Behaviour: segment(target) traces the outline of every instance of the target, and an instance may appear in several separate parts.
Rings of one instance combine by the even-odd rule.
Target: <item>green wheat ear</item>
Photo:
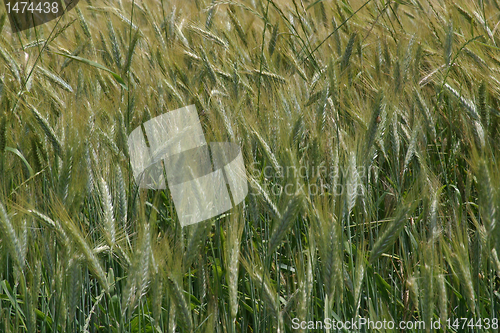
[[[271,237],[269,244],[269,253],[272,253],[280,244],[283,239],[284,239],[295,220],[302,205],[302,201],[303,199],[301,193],[297,193],[288,199],[288,203],[285,209],[281,214],[281,219],[277,222]]]
[[[236,323],[239,308],[238,297],[239,299],[238,292],[239,283],[238,285],[239,270],[242,236],[245,224],[244,215],[244,210],[238,208],[229,218],[227,229],[227,242],[225,258],[225,264],[227,268],[227,276],[229,292],[229,300],[231,320]]]
[[[188,238],[188,242],[185,253],[183,262],[185,270],[192,265],[193,261],[204,248],[204,244],[207,236],[213,222],[209,220],[210,221],[201,222],[194,225],[188,227],[191,232]]]
[[[58,156],[62,156],[63,152],[62,149],[62,145],[59,139],[56,135],[54,131],[48,122],[39,112],[36,108],[32,107],[31,110],[36,120],[42,129],[52,145],[55,152]]]
[[[167,282],[169,287],[170,293],[173,303],[178,311],[178,315],[186,327],[186,331],[191,331],[193,325],[191,315],[189,310],[188,305],[184,296],[184,290],[180,286],[178,282],[172,277],[167,276]]]
[[[14,261],[17,267],[22,271],[25,265],[25,258],[23,254],[25,254],[26,248],[23,248],[23,243],[19,239],[12,223],[11,219],[8,214],[2,202],[0,202],[0,229],[2,234],[2,238],[5,242],[5,245]]]

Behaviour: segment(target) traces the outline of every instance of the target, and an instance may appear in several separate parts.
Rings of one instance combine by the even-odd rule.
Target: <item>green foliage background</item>
[[[12,34],[3,8],[0,16],[0,332],[293,332],[292,318],[307,320],[366,318],[373,320],[421,320],[429,327],[430,321],[460,318],[498,318],[500,303],[500,158],[500,34],[498,30],[500,7],[498,0],[407,0],[356,0],[114,1],[83,0],[59,20],[19,34]],[[231,141],[241,145],[247,170],[250,192],[244,204],[212,220],[181,229],[169,191],[141,190],[134,183],[129,163],[127,135],[149,118],[195,103],[208,141]],[[452,328],[448,331],[498,332],[496,327]]]

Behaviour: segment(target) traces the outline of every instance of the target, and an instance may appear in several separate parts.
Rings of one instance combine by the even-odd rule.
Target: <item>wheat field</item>
[[[500,293],[500,1],[494,0],[187,0],[81,0],[74,10],[47,24],[13,34],[3,4],[0,9],[0,332],[349,332],[313,325],[326,320],[412,321],[423,323],[407,332],[498,332]],[[132,174],[127,139],[132,130],[151,118],[190,104],[195,104],[207,141],[229,141],[241,146],[250,190],[243,204],[215,218],[181,228],[169,190],[139,189]],[[364,327],[359,332],[399,332],[397,328]],[[444,324],[440,329],[430,326],[437,321]]]

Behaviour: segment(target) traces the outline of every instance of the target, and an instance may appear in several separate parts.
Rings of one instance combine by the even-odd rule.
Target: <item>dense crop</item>
[[[59,19],[21,33],[12,34],[3,6],[0,16],[0,332],[295,332],[292,319],[313,321],[325,319],[421,320],[429,332],[431,321],[461,318],[494,318],[500,311],[500,33],[498,28],[500,2],[496,0],[369,0],[243,0],[113,1],[81,0],[77,7]],[[214,219],[181,229],[169,190],[147,190],[136,187],[129,162],[127,139],[130,132],[152,117],[195,103],[208,141],[229,141],[239,144],[244,156],[250,192],[244,204]]]

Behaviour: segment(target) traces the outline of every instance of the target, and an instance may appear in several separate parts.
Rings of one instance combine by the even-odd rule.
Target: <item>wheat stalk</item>
[[[5,245],[14,261],[17,266],[22,271],[25,265],[25,257],[22,255],[25,254],[26,249],[22,247],[22,244],[17,235],[13,225],[5,208],[2,202],[0,202],[0,227],[2,238],[5,242]]]

